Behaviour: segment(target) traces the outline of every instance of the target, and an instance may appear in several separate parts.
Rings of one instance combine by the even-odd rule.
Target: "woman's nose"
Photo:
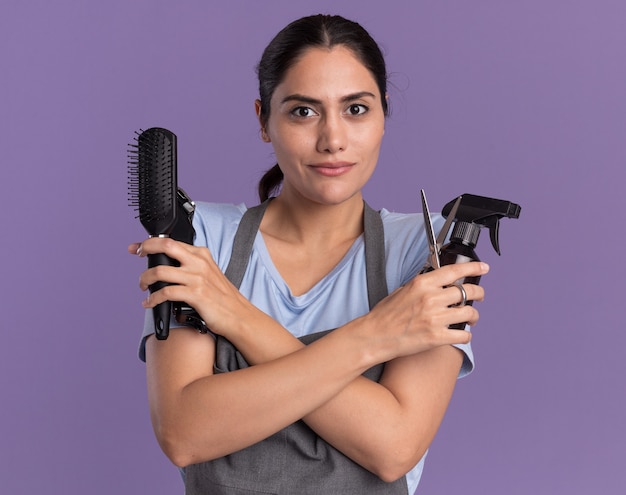
[[[326,116],[320,120],[319,133],[317,144],[318,151],[326,153],[334,153],[345,150],[347,146],[347,136],[346,123],[342,120],[340,116]]]

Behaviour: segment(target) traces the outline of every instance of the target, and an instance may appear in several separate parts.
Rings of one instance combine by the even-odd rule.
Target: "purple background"
[[[135,356],[143,315],[137,281],[144,262],[126,255],[126,245],[145,236],[126,200],[126,146],[137,129],[160,125],[172,129],[179,137],[179,182],[196,199],[254,204],[256,179],[273,161],[270,148],[261,142],[252,104],[257,94],[254,68],[262,49],[279,28],[294,18],[319,11],[340,13],[361,22],[383,46],[392,76],[392,108],[379,167],[366,193],[371,205],[402,211],[419,211],[418,188],[425,187],[433,210],[462,192],[505,198],[523,205],[521,219],[501,222],[502,258],[492,252],[485,233],[478,252],[493,268],[483,284],[488,292],[474,340],[478,369],[461,382],[431,452],[419,494],[618,494],[626,488],[623,363],[625,333],[618,314],[624,306],[624,268],[617,251],[624,248],[622,185],[626,137],[626,3],[621,0],[430,1],[262,1],[3,1],[0,17],[0,122],[2,234],[2,340],[0,344],[0,494],[175,494],[183,491],[178,474],[161,453],[153,437],[147,411],[143,364]]]

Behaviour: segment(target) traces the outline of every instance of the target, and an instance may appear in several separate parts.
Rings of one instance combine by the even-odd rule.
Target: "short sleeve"
[[[208,248],[217,264],[223,271],[228,262],[232,251],[232,241],[242,216],[246,209],[244,203],[239,205],[198,202],[194,213],[193,224],[195,232],[194,245]],[[147,338],[155,333],[152,309],[145,311],[144,323],[139,345],[138,356],[144,363],[146,359],[145,346]],[[179,324],[172,314],[170,321],[170,329],[184,327],[185,325]]]
[[[470,343],[466,344],[458,344],[453,346],[464,352],[463,361],[461,368],[459,372],[458,378],[462,378],[470,374],[473,370],[475,365],[474,362],[474,357],[471,345]],[[468,329],[467,326],[465,331],[469,331],[469,327]]]

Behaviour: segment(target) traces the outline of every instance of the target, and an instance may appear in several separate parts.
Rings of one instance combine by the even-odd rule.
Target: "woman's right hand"
[[[466,322],[473,326],[479,319],[479,312],[471,305],[456,306],[462,299],[461,289],[453,284],[458,280],[462,280],[468,277],[485,275],[489,269],[488,264],[481,262],[471,262],[445,266],[427,273],[418,275],[384,299],[367,315],[363,317],[372,325],[373,337],[378,340],[377,345],[380,351],[389,354],[386,360],[421,352],[444,345],[463,344],[470,342],[471,334],[464,330],[454,330],[447,327],[452,324]],[[468,283],[463,285],[468,301],[482,301],[484,297],[484,289],[480,286]]]

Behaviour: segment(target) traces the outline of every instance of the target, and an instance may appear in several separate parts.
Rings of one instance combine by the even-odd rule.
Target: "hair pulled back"
[[[270,115],[270,106],[271,98],[276,88],[283,80],[288,69],[292,67],[306,50],[313,47],[331,48],[338,45],[342,45],[349,49],[372,74],[380,91],[382,107],[385,115],[388,115],[387,92],[387,75],[385,61],[378,45],[364,28],[357,23],[339,16],[318,14],[293,21],[278,33],[265,49],[257,68],[259,83],[260,119],[264,127]],[[283,174],[277,164],[266,172],[259,182],[258,191],[260,200],[264,201],[277,191],[283,179]]]

